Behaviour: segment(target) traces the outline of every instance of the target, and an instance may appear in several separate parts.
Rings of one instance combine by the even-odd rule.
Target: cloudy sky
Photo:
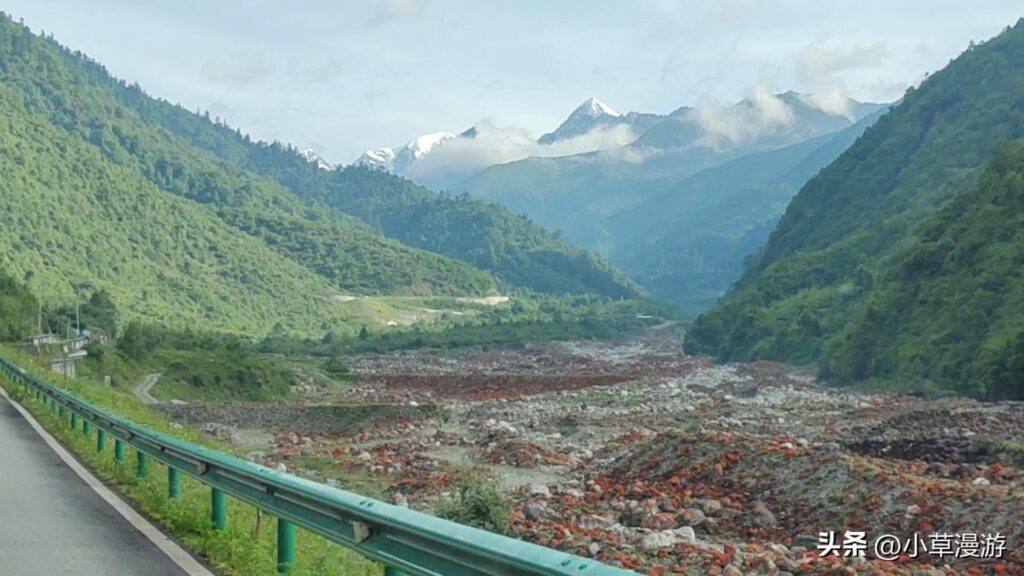
[[[150,94],[218,115],[259,139],[276,139],[319,150],[331,162],[351,162],[364,148],[401,144],[415,135],[440,130],[460,131],[482,120],[539,135],[554,128],[580,102],[594,95],[622,111],[668,112],[682,105],[735,101],[759,90],[821,92],[838,89],[861,101],[889,101],[961,52],[969,41],[989,38],[1024,14],[1018,0],[868,0],[825,2],[818,0],[521,0],[305,0],[298,2],[263,0],[7,0],[3,10],[104,63],[116,75],[141,84]]]

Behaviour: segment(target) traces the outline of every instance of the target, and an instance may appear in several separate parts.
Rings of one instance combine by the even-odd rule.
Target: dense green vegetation
[[[675,306],[662,302],[639,300],[615,301],[587,295],[566,297],[535,297],[500,306],[468,319],[450,319],[430,325],[418,325],[410,328],[364,331],[352,336],[339,336],[329,334],[319,341],[283,335],[270,335],[260,343],[261,352],[294,355],[334,356],[361,353],[379,353],[393,350],[427,348],[454,348],[470,346],[501,346],[554,341],[589,339],[610,339],[624,336],[667,321],[680,321],[683,313]]]
[[[823,363],[824,374],[846,381],[876,378],[907,380],[922,388],[941,387],[988,399],[1024,398],[1024,142],[998,145],[977,186],[960,194],[918,228],[914,244],[896,253],[853,321],[826,342]]]
[[[903,330],[894,317],[879,315],[883,301],[873,301],[873,293],[881,280],[897,278],[912,289],[907,269],[926,274],[927,268],[914,268],[935,245],[914,246],[919,237],[933,238],[935,228],[913,231],[959,192],[972,189],[979,198],[987,195],[983,188],[972,188],[986,157],[999,140],[1024,137],[1024,20],[994,39],[973,47],[915,89],[797,194],[762,252],[753,261],[736,287],[716,309],[698,318],[689,335],[695,349],[713,353],[725,360],[764,358],[807,363],[821,358],[825,342],[837,335],[855,348],[839,353],[840,339],[831,340],[826,372],[843,378],[908,375],[920,367],[919,375],[978,394],[990,395],[983,381],[996,386],[996,376],[980,377],[965,365],[940,369],[952,356],[933,350],[924,355],[920,342],[914,345],[923,356],[909,350],[893,353],[899,358],[870,363],[858,348],[875,349],[869,345],[873,330]],[[991,334],[992,342],[978,336],[980,328],[967,328],[943,315],[948,324],[933,324],[922,337],[940,346],[961,340],[968,349],[984,341],[987,347],[1014,337]],[[958,271],[977,276],[989,265],[998,274],[997,262],[981,260],[974,271],[963,268]],[[903,288],[887,287],[877,298],[896,298]],[[902,276],[896,270],[910,262]]]
[[[102,67],[3,17],[0,21],[0,83],[11,131],[5,132],[8,158],[14,159],[4,183],[22,195],[37,187],[53,198],[89,194],[80,200],[89,215],[67,215],[40,201],[14,204],[12,221],[21,227],[11,232],[40,242],[29,251],[16,251],[8,258],[22,269],[34,268],[32,260],[53,260],[52,268],[75,282],[87,281],[109,290],[130,315],[142,308],[137,295],[144,286],[151,296],[169,300],[173,281],[151,273],[152,288],[125,278],[134,290],[117,292],[109,279],[98,279],[116,260],[136,252],[141,258],[162,257],[178,249],[187,252],[179,260],[205,258],[227,268],[247,260],[276,268],[277,262],[290,261],[280,272],[296,278],[292,291],[262,281],[268,293],[280,299],[299,294],[310,300],[337,291],[366,294],[488,294],[497,290],[495,278],[468,265],[382,237],[357,219],[330,210],[308,206],[277,182],[231,164],[154,123],[119,98],[114,92],[132,93],[138,102],[150,101],[140,89],[112,80]],[[147,198],[132,224],[141,227],[147,209],[163,208],[162,222],[174,219],[174,233],[157,231],[133,237],[106,230],[131,217],[124,208],[141,200]],[[52,258],[40,254],[55,234],[69,235],[59,246],[89,231],[113,237],[80,258]],[[197,298],[214,300],[208,315],[220,317],[224,300],[196,283]],[[49,208],[59,217],[77,221],[40,230]],[[69,260],[88,261],[97,271],[82,278]],[[253,285],[266,272],[245,272],[230,280]],[[225,237],[239,238],[248,248],[233,246]],[[38,275],[32,286],[48,288]],[[67,167],[69,180],[55,179]],[[195,117],[215,131],[214,123]],[[214,225],[220,238],[208,236]],[[271,315],[275,306],[260,306]],[[252,259],[256,250],[266,254]]]
[[[487,476],[482,472],[465,471],[452,475],[450,496],[438,503],[436,511],[437,516],[462,524],[472,526],[495,533],[502,534],[508,532],[509,511],[510,507],[498,481],[492,477]]]
[[[24,284],[8,275],[4,270],[0,268],[0,340],[7,341],[15,341],[29,336],[36,324],[37,301]]]
[[[590,293],[617,298],[638,296],[634,284],[594,254],[572,246],[558,236],[542,229],[524,216],[516,216],[501,206],[472,200],[466,194],[456,197],[445,194],[436,194],[395,176],[366,168],[352,167],[327,174],[324,187],[314,199],[352,214],[368,222],[376,229],[405,243],[465,260],[480,268],[491,271],[510,285],[548,294]],[[308,195],[312,188],[302,188]]]
[[[51,41],[41,39],[5,18],[0,25],[0,83],[11,85],[25,95],[27,105],[61,127],[96,144],[110,161],[130,166],[163,189],[215,207],[226,222],[256,236],[333,281],[341,290],[365,294],[398,293],[480,294],[495,290],[493,278],[467,266],[379,238],[370,228],[405,244],[450,257],[495,273],[509,285],[549,293],[592,293],[614,297],[636,296],[634,284],[595,255],[575,247],[529,221],[498,206],[438,194],[387,173],[355,168],[326,172],[309,163],[288,145],[260,143],[208,117],[148,96],[141,88],[112,78],[102,66]]]
[[[130,169],[107,162],[95,147],[70,135],[25,108],[18,97],[0,83],[0,208],[5,225],[0,228],[0,258],[14,278],[26,278],[30,287],[48,306],[69,304],[98,289],[105,289],[127,319],[141,318],[171,326],[194,326],[265,334],[277,322],[311,333],[335,313],[323,297],[334,290],[329,282],[246,234],[225,225],[212,211],[193,202],[163,192]]]
[[[186,331],[174,332],[138,323],[130,323],[117,343],[116,352],[120,357],[115,361],[124,361],[134,368],[134,373],[161,372],[161,389],[173,388],[184,392],[183,398],[200,398],[208,400],[245,400],[264,401],[282,398],[289,394],[290,387],[296,383],[295,373],[280,363],[260,356],[250,342],[233,336]],[[103,366],[97,366],[93,371],[102,371]],[[104,354],[103,361],[108,360],[109,352]]]

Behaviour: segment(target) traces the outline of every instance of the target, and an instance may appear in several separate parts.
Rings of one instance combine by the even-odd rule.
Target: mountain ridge
[[[725,361],[759,358],[801,363],[821,361],[824,348],[849,329],[860,315],[868,313],[876,284],[890,271],[897,253],[914,244],[918,226],[975,185],[996,143],[1024,137],[1024,19],[989,41],[974,45],[912,90],[834,162],[808,182],[793,199],[763,250],[753,259],[741,278],[716,308],[698,318],[691,330],[692,349],[712,353]],[[896,373],[895,369],[870,372],[874,376]],[[867,372],[846,369],[847,375]]]

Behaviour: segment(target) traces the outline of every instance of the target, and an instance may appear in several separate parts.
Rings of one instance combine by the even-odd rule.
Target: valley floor
[[[716,365],[706,358],[683,355],[681,341],[664,330],[620,343],[568,342],[499,350],[420,351],[364,356],[356,360],[353,381],[346,386],[307,387],[294,405],[164,405],[159,408],[232,440],[248,457],[313,478],[431,512],[454,470],[482,467],[496,474],[513,501],[512,535],[649,574],[679,573],[708,574],[1024,574],[1024,442],[1024,403],[983,404],[960,398],[932,400],[889,394],[856,393],[827,388],[799,369],[767,363]],[[868,558],[819,555],[819,535],[833,531],[841,545],[845,532],[865,532]],[[893,562],[873,558],[873,544],[888,534],[904,545]]]

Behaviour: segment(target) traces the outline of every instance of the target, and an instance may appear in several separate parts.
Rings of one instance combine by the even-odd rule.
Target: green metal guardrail
[[[226,497],[230,495],[277,517],[277,572],[288,573],[295,562],[295,526],[300,526],[385,565],[385,575],[450,576],[514,575],[547,576],[637,576],[635,572],[617,568],[588,559],[448,521],[283,473],[169,436],[115,415],[31,374],[10,361],[0,358],[0,372],[66,418],[70,412],[70,425],[76,428],[81,421],[83,433],[96,429],[98,451],[103,451],[109,434],[115,441],[115,460],[124,461],[126,444],[138,451],[137,475],[146,476],[150,457],[167,466],[170,499],[180,495],[180,473],[185,473],[211,487],[211,521],[217,529],[224,529],[227,522]]]

